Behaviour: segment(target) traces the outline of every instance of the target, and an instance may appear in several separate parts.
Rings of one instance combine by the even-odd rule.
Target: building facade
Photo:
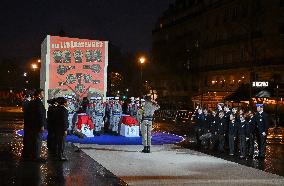
[[[254,81],[269,81],[272,87],[284,82],[284,0],[176,0],[168,9],[158,21],[152,33],[153,39],[152,53],[154,66],[159,69],[158,75],[155,73],[153,85],[157,90],[159,97],[169,97],[173,99],[180,97],[191,97],[193,101],[210,107],[221,101],[227,96],[238,89],[241,85],[250,84]]]

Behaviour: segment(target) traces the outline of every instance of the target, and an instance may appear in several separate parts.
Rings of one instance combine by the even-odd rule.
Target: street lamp
[[[42,61],[39,59],[36,61],[39,63]]]
[[[140,92],[142,96],[143,79],[143,68],[142,68],[144,63],[145,63],[146,60],[145,57],[141,57],[139,58],[140,66],[140,74],[141,86],[140,90],[142,92]]]
[[[38,65],[34,63],[31,65],[32,70],[34,70],[35,71],[38,67]]]

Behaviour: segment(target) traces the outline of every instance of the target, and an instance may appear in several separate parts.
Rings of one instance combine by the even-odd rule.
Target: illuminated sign
[[[252,82],[252,86],[255,87],[268,87],[268,82]]]

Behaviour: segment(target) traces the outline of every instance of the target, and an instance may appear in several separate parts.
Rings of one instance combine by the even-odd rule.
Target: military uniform
[[[112,132],[117,135],[119,134],[119,125],[121,118],[122,112],[122,108],[117,99],[113,105],[112,104],[111,111],[110,124]]]
[[[243,120],[241,119],[238,123],[238,131],[240,146],[240,158],[244,158],[246,155],[246,135],[247,127],[247,123],[243,118]]]
[[[237,133],[237,128],[238,126],[235,120],[236,119],[232,120],[229,123],[228,127],[228,131],[229,147],[229,152],[230,150],[229,154],[231,155],[234,155],[235,151],[235,141]]]
[[[247,125],[248,123],[247,130],[247,151],[249,156],[253,156],[254,152],[254,148],[255,132],[256,128],[255,117],[252,115],[247,118]]]
[[[152,124],[154,112],[160,108],[158,104],[156,104],[148,100],[145,103],[144,108],[144,112],[141,126],[142,140],[142,141],[144,148],[141,152],[150,153],[151,139]]]
[[[94,112],[92,114],[92,120],[95,126],[95,130],[94,131],[95,135],[100,135],[102,133],[102,129],[104,126],[104,121],[103,119],[105,115],[105,109],[104,104],[100,101],[98,101],[95,106],[94,108]]]
[[[262,111],[258,111],[255,116],[256,128],[258,139],[259,154],[258,157],[260,158],[264,158],[265,156],[266,143],[266,139],[268,127],[268,117],[266,113],[261,110]],[[262,107],[261,105],[260,107]]]

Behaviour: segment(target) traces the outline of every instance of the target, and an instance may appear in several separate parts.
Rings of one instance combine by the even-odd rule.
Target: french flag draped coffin
[[[139,126],[138,122],[134,117],[127,115],[123,115],[121,119],[121,126],[120,135],[127,137],[139,137]]]
[[[76,125],[76,127],[77,129],[88,137],[94,137],[93,133],[94,125],[90,117],[85,113],[79,113],[78,115],[78,119]]]

